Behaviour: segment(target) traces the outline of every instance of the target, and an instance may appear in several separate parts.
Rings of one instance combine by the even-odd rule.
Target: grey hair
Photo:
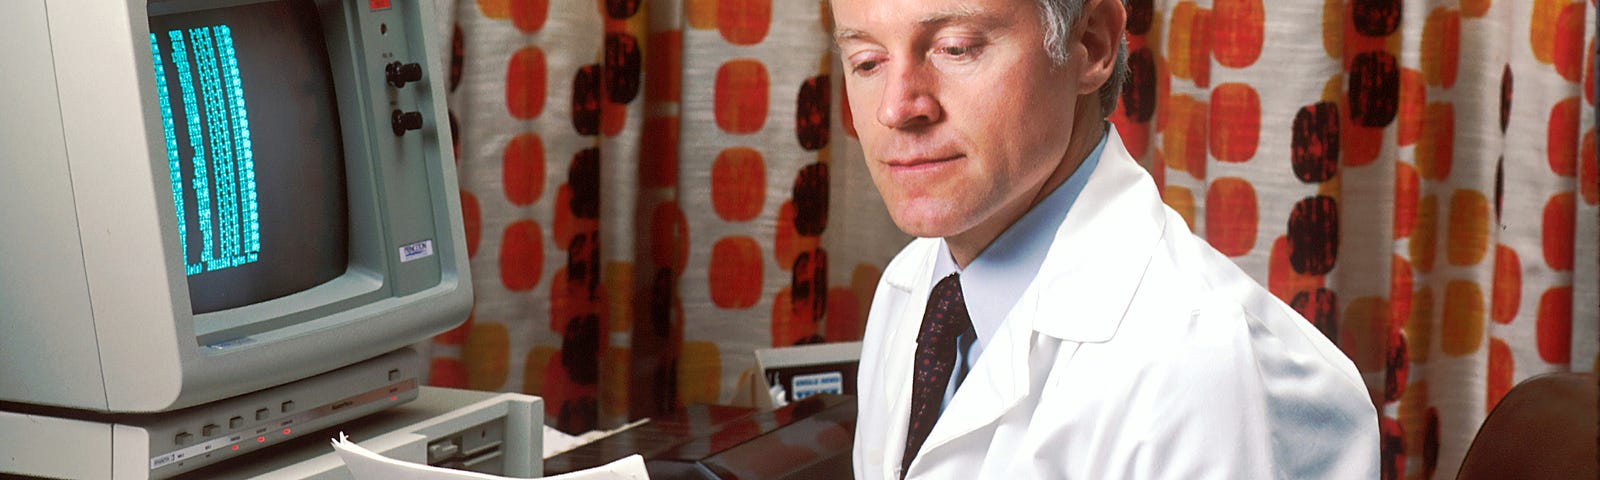
[[[1045,30],[1044,47],[1054,63],[1060,66],[1066,64],[1068,58],[1067,45],[1072,26],[1081,18],[1084,0],[1036,0],[1041,12],[1041,21]],[[1124,82],[1128,75],[1127,56],[1127,42],[1125,36],[1119,40],[1119,48],[1116,60],[1111,76],[1098,92],[1102,116],[1109,117],[1114,111]],[[1127,0],[1122,0],[1126,7]]]

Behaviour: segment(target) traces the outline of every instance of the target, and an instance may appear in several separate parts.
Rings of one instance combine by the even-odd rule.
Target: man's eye
[[[853,64],[852,71],[859,73],[865,73],[870,72],[878,66],[879,62],[877,61],[866,61]]]
[[[941,47],[936,50],[939,54],[951,57],[962,58],[969,58],[979,54],[981,50],[981,46],[977,45],[957,45],[953,46],[947,46]]]

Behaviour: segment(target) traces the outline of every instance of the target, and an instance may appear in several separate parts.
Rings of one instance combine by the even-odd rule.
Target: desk
[[[634,453],[643,455],[652,480],[797,479],[849,478],[852,474],[851,457],[857,410],[855,396],[822,394],[767,412],[744,408],[703,405],[686,407],[670,416],[659,418],[548,459],[544,469],[551,475],[602,465]]]

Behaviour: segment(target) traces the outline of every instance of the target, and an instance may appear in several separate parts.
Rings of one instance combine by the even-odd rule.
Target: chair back
[[[1457,480],[1574,479],[1600,479],[1600,419],[1600,378],[1592,373],[1557,373],[1533,377],[1515,386],[1490,413],[1471,444],[1457,476]]]

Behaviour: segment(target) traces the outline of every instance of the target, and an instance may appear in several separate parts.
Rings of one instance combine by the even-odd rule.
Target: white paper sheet
[[[567,434],[547,425],[544,426],[543,458],[548,459],[552,457],[610,436],[646,423],[650,420],[645,418],[624,425],[615,429],[607,430],[593,430],[576,436]]]
[[[504,480],[512,478],[480,473],[449,469],[397,460],[379,455],[350,441],[341,433],[340,437],[332,442],[334,448],[356,480]],[[649,480],[641,455],[633,455],[606,465],[586,470],[545,478],[549,480]]]

